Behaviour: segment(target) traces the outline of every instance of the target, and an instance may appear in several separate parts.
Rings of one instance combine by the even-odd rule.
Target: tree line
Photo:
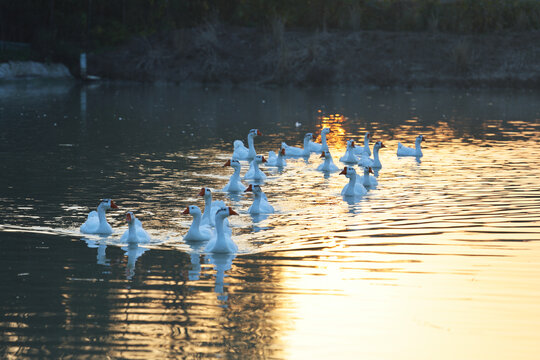
[[[526,31],[540,28],[540,2],[535,0],[16,0],[0,0],[0,41],[31,43],[34,55],[43,59],[60,60],[72,59],[84,50],[93,51],[117,45],[134,35],[145,36],[181,28],[193,27],[209,22],[218,22],[230,25],[260,28],[268,27],[277,19],[288,28],[311,30],[325,30],[340,29],[355,30],[416,31],[436,31],[466,33],[484,33],[500,31]]]

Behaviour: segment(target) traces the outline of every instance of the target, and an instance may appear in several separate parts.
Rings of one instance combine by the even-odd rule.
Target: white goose
[[[212,200],[212,192],[209,188],[203,187],[199,193],[199,196],[203,196],[205,202],[205,206],[201,221],[201,225],[207,225],[214,226],[215,212],[226,204],[221,200],[215,201]]]
[[[230,234],[226,233],[224,230],[224,221],[228,216],[233,215],[238,215],[232,208],[224,206],[217,210],[215,217],[215,228],[216,232],[205,248],[205,251],[215,253],[233,253],[239,249],[232,239]]]
[[[361,177],[361,175],[357,175],[357,178],[360,183],[366,188],[373,188],[377,186],[378,182],[375,176],[369,174],[373,174],[373,171],[371,167],[365,166],[363,167],[364,173]]]
[[[135,216],[132,212],[126,212],[126,221],[128,224],[128,230],[125,231],[120,240],[121,242],[134,243],[146,243],[150,241],[150,237],[148,233],[144,229],[141,222]]]
[[[261,155],[256,155],[252,161],[251,161],[249,170],[245,173],[244,179],[263,180],[267,178],[265,174],[259,168],[259,164],[262,164],[267,162],[267,160]]]
[[[222,190],[222,191],[226,192],[235,193],[243,192],[247,187],[241,182],[240,174],[241,168],[241,163],[237,160],[233,159],[229,160],[223,165],[224,167],[229,166],[233,168],[235,172],[231,176],[228,182]]]
[[[355,155],[355,144],[354,140],[348,140],[347,142],[346,151],[344,155],[340,158],[340,161],[347,164],[354,164],[358,163],[358,159]]]
[[[274,151],[269,151],[269,153],[268,160],[266,164],[267,166],[284,167],[287,165],[285,159],[286,152],[284,148],[281,148],[277,155]]]
[[[357,175],[355,169],[352,167],[345,166],[343,170],[341,171],[340,175],[344,175],[349,179],[349,183],[345,185],[341,192],[341,196],[361,196],[366,195],[367,191],[364,186],[360,183],[358,181]]]
[[[323,151],[327,151],[329,150],[326,137],[331,131],[330,128],[323,128],[321,131],[321,144],[316,143],[312,141],[309,142],[309,148],[311,152],[314,152],[319,153]]]
[[[88,215],[87,220],[80,227],[80,232],[88,234],[102,234],[107,235],[113,232],[112,228],[109,224],[106,219],[106,211],[110,209],[116,209],[118,208],[114,201],[110,199],[103,199],[98,206],[96,211],[91,211]]]
[[[399,142],[398,143],[397,155],[400,156],[409,156],[422,157],[423,155],[421,148],[421,141],[425,141],[425,137],[423,135],[419,135],[416,137],[415,144],[415,148],[412,148],[405,146]]]
[[[274,208],[268,203],[267,198],[259,185],[252,185],[251,183],[245,191],[248,192],[253,192],[254,196],[254,199],[252,204],[248,210],[249,213],[253,215],[274,213]]]
[[[370,158],[367,154],[363,153],[358,163],[361,166],[367,166],[378,169],[382,168],[382,165],[380,161],[379,154],[379,149],[387,147],[381,142],[383,141],[378,141],[374,144],[373,149],[373,159]]]
[[[234,140],[234,149],[232,159],[241,160],[246,160],[250,161],[256,156],[256,152],[254,146],[254,136],[262,136],[261,132],[257,129],[251,129],[247,136],[248,142],[248,148],[246,148],[241,140]]]
[[[356,147],[355,152],[357,155],[361,155],[363,153],[368,154],[366,155],[371,156],[371,151],[369,146],[369,142],[371,138],[371,135],[369,131],[365,133],[364,140],[364,146],[362,147]]]
[[[324,162],[317,167],[317,170],[320,171],[327,172],[331,172],[338,171],[339,169],[334,163],[330,151],[327,150],[322,152],[320,157],[324,159]]]
[[[303,144],[303,148],[296,147],[287,145],[284,141],[281,146],[281,147],[285,149],[287,156],[291,157],[309,157],[310,153],[310,142],[313,138],[313,134],[311,133],[306,133],[304,137]]]
[[[209,240],[212,236],[213,232],[209,225],[205,225],[201,226],[201,221],[202,215],[201,211],[198,206],[191,205],[186,208],[182,214],[188,214],[192,215],[193,219],[191,226],[186,234],[183,239],[186,241],[205,241]]]

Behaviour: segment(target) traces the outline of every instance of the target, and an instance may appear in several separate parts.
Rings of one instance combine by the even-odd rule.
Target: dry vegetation
[[[139,37],[122,47],[113,51],[91,56],[90,68],[93,73],[110,78],[149,81],[200,82],[313,85],[333,85],[429,87],[438,86],[466,87],[487,86],[540,88],[540,31],[458,35],[436,31],[437,19],[432,20],[433,31],[421,32],[354,31],[297,31],[287,30],[282,19],[277,16],[265,30],[225,26],[218,22],[208,23],[196,28],[179,30],[147,38]],[[359,15],[351,9],[351,23]]]

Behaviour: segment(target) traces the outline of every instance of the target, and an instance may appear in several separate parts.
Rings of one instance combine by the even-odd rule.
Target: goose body
[[[364,146],[362,147],[356,147],[355,149],[355,153],[358,155],[362,155],[362,153],[364,153],[368,155],[366,156],[371,156],[371,151],[369,146],[369,142],[371,138],[371,136],[370,132],[366,132],[365,136],[364,137]]]
[[[374,173],[373,172],[372,168],[367,166],[363,166],[364,174],[362,175],[357,175],[357,179],[359,183],[360,183],[366,188],[373,188],[377,186],[378,182],[374,175],[370,175]]]
[[[241,165],[238,160],[231,159],[227,161],[224,165],[224,167],[229,166],[233,168],[235,172],[231,176],[228,182],[222,190],[222,191],[226,192],[235,193],[243,192],[246,188],[246,187],[242,182],[240,177]]]
[[[361,166],[366,166],[378,169],[382,168],[382,165],[379,156],[379,149],[387,147],[380,141],[378,141],[374,144],[373,149],[373,159],[368,156],[367,154],[363,153],[358,163]]]
[[[284,142],[283,141],[281,147],[285,149],[287,156],[292,157],[309,157],[310,153],[310,142],[313,138],[313,134],[311,133],[306,133],[304,137],[303,144],[303,148],[296,147],[288,145]]]
[[[267,178],[265,174],[259,168],[259,164],[265,163],[268,161],[261,155],[256,155],[250,164],[250,167],[246,174],[245,173],[244,179],[263,180]]]
[[[358,181],[356,172],[353,167],[346,166],[339,175],[345,175],[349,179],[349,183],[345,185],[340,194],[345,197],[354,196],[361,196],[366,195],[367,191],[363,185]]]
[[[132,212],[126,212],[126,221],[128,224],[128,230],[125,231],[121,238],[121,242],[134,243],[146,243],[150,241],[150,237],[148,233],[144,229],[141,222],[135,216]]]
[[[415,143],[415,148],[412,148],[405,146],[400,142],[398,142],[398,146],[397,153],[398,156],[409,156],[422,157],[423,155],[421,148],[421,142],[426,140],[425,139],[422,135],[418,135],[416,138]]]
[[[192,215],[193,219],[191,226],[186,234],[183,239],[186,241],[206,241],[211,239],[213,232],[209,225],[201,225],[202,214],[200,208],[194,205],[190,205],[184,210],[183,214],[188,214]]]
[[[264,193],[259,185],[251,185],[251,183],[245,191],[248,192],[253,192],[254,196],[254,199],[252,204],[248,210],[248,214],[249,213],[253,215],[274,213],[274,209],[269,203]]]
[[[224,221],[228,216],[233,215],[239,215],[235,212],[229,207],[224,206],[217,210],[215,216],[215,229],[216,231],[214,235],[206,246],[205,251],[213,253],[234,253],[239,249],[232,239],[230,234],[224,231]]]
[[[201,224],[204,225],[214,226],[215,224],[214,222],[216,210],[226,205],[222,200],[213,201],[212,196],[212,191],[208,188],[202,187],[198,195],[203,197],[205,201],[205,205],[203,214],[201,220]]]
[[[330,151],[326,150],[321,153],[321,158],[324,158],[324,162],[317,167],[317,170],[320,171],[327,172],[331,172],[338,171],[339,169],[334,163]]]
[[[268,166],[283,167],[287,166],[285,158],[286,152],[284,148],[281,148],[277,155],[276,154],[275,152],[271,151],[269,153],[268,160],[266,164]]]
[[[87,220],[80,227],[80,232],[87,234],[100,234],[107,235],[113,232],[112,228],[106,219],[106,211],[112,208],[117,209],[118,208],[114,201],[110,199],[103,199],[98,206],[96,211],[91,211],[88,215]]]
[[[329,150],[326,137],[329,132],[330,134],[330,128],[323,128],[321,131],[321,143],[316,143],[312,141],[309,142],[309,146],[310,152],[313,152],[320,153],[323,151],[327,151]]]
[[[234,148],[232,159],[239,160],[245,160],[250,161],[256,156],[256,152],[254,146],[254,136],[262,136],[261,132],[257,129],[251,129],[247,136],[248,144],[248,148],[246,148],[241,140],[235,140],[233,144]]]
[[[358,163],[358,159],[355,154],[355,144],[354,140],[348,140],[345,154],[340,158],[340,161],[347,164],[354,164]]]

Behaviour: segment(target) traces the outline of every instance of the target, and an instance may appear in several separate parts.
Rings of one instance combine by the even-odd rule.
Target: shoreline
[[[521,88],[540,89],[540,31],[514,32],[478,35],[464,35],[434,32],[336,31],[319,32],[297,31],[282,31],[264,32],[256,29],[207,24],[198,28],[178,30],[146,38],[134,38],[123,46],[98,54],[88,54],[89,73],[107,79],[152,82],[237,84],[311,86],[340,85],[365,87],[444,88]]]
[[[209,24],[196,28],[178,30],[145,38],[133,38],[122,46],[99,53],[88,53],[88,74],[100,77],[102,81],[115,80],[182,84],[225,85],[318,87],[323,86],[339,87],[427,89],[436,88],[463,88],[540,89],[540,31],[514,32],[477,35],[464,35],[436,32],[334,31],[319,32],[299,31],[268,31],[215,24]],[[0,76],[2,80],[18,80],[24,78],[21,62],[0,63],[3,68],[16,68],[18,72],[16,76]],[[29,78],[55,78],[50,73],[33,71],[29,73]],[[44,68],[63,65],[28,62],[28,69]]]

